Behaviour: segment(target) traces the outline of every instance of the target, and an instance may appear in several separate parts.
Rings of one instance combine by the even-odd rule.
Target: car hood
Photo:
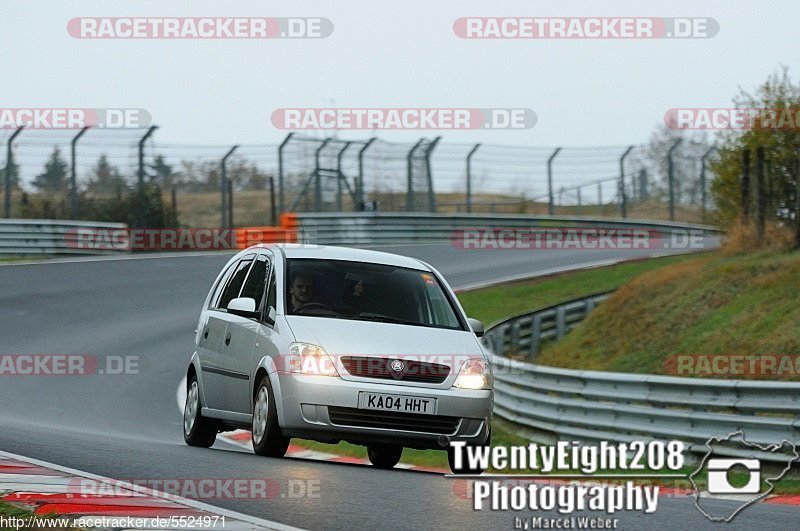
[[[325,349],[328,354],[335,358],[349,355],[391,358],[406,358],[436,363],[443,363],[453,367],[459,367],[466,358],[483,357],[483,350],[475,335],[469,331],[465,331],[397,324],[303,316],[287,316],[287,320],[297,341],[318,345]]]

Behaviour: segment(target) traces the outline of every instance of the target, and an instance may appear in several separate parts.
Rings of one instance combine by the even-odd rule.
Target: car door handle
[[[225,338],[225,345],[228,346],[230,345],[231,339],[231,333],[229,332],[227,332]]]
[[[209,330],[208,326],[205,326],[203,332],[203,338],[208,340]]]

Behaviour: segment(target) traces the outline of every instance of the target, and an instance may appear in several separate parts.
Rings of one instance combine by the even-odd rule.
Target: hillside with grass
[[[536,361],[541,364],[569,368],[655,374],[668,374],[669,357],[676,355],[732,354],[751,355],[800,354],[800,252],[771,252],[748,254],[712,254],[672,264],[643,274],[624,284],[583,322],[562,340],[543,349]]]

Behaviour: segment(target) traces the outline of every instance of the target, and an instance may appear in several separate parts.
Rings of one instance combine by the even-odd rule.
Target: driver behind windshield
[[[311,302],[313,292],[314,282],[312,276],[304,273],[297,273],[292,279],[289,292],[291,296],[290,303],[290,309],[292,313],[296,312],[300,307]]]

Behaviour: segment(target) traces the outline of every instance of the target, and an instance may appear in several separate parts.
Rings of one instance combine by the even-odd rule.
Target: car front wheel
[[[268,376],[264,376],[259,383],[256,393],[253,412],[252,429],[252,441],[255,453],[259,455],[273,457],[283,457],[287,451],[290,439],[283,435],[278,424],[276,404]]]

